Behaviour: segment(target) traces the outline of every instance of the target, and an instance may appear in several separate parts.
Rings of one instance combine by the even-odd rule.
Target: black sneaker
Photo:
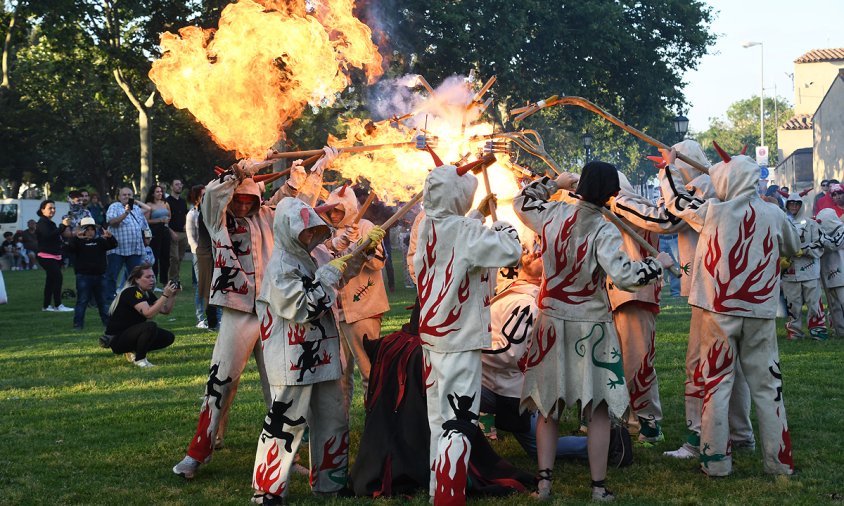
[[[99,343],[100,347],[105,348],[110,348],[110,344],[114,336],[103,334],[99,339]]]

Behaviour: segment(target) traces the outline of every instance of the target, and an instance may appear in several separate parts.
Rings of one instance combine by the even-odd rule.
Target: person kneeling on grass
[[[160,299],[153,294],[156,279],[150,264],[143,263],[132,270],[123,288],[112,304],[109,310],[110,316],[105,335],[99,340],[102,347],[110,347],[115,354],[124,353],[127,359],[139,367],[145,368],[154,366],[145,358],[148,351],[166,348],[174,342],[175,337],[172,332],[160,328],[151,319],[158,314],[169,314],[174,307],[175,295],[182,290],[173,283],[166,285]]]

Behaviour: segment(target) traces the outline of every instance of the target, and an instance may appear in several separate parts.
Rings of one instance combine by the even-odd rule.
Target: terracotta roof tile
[[[805,53],[795,60],[795,63],[812,63],[828,61],[844,60],[844,48],[828,48],[826,49],[814,49]]]
[[[812,119],[812,115],[806,114],[799,114],[794,116],[781,125],[781,128],[785,130],[798,130],[811,129],[813,124]]]

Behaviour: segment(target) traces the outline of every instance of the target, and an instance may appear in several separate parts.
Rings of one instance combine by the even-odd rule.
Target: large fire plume
[[[153,63],[150,75],[166,103],[188,110],[209,130],[214,140],[224,149],[236,151],[239,157],[263,157],[265,151],[282,137],[284,127],[300,116],[306,104],[331,105],[339,92],[349,85],[349,72],[352,67],[364,69],[371,84],[382,74],[381,57],[371,38],[371,29],[352,15],[355,0],[241,0],[224,7],[217,30],[186,26],[176,34],[165,32],[161,38],[162,57]]]

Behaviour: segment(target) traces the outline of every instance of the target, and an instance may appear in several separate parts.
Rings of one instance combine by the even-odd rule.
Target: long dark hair
[[[593,161],[586,164],[583,168],[579,182],[575,193],[577,194],[584,200],[598,206],[603,206],[611,196],[617,193],[620,189],[618,174],[616,167],[606,162]]]
[[[108,315],[113,314],[119,302],[120,297],[125,290],[137,286],[137,281],[142,275],[144,271],[153,269],[151,264],[144,262],[132,269],[127,278],[119,294],[117,294],[109,308]]]
[[[55,204],[55,201],[50,199],[46,199],[40,203],[39,208],[36,214],[40,217],[44,217],[43,210],[48,204]]]
[[[151,186],[147,193],[144,201],[145,203],[149,203],[154,202],[154,193],[157,188],[161,188],[162,190],[162,199],[163,197],[163,187],[160,185],[156,184],[156,185]]]
[[[197,207],[200,203],[202,194],[202,190],[206,187],[200,183],[199,185],[194,185],[190,190],[188,197],[190,203]]]

